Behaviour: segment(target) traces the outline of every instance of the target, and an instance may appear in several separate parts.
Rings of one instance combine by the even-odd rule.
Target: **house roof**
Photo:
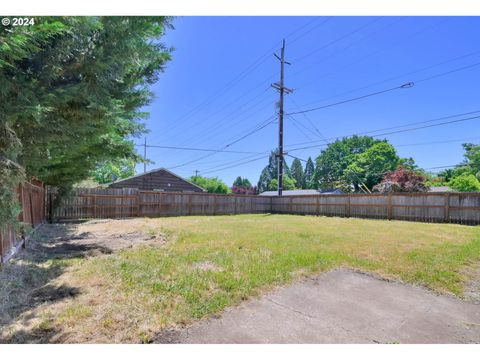
[[[149,174],[155,173],[160,171],[164,171],[170,174],[171,175],[176,177],[203,191],[204,192],[208,191],[207,190],[184,178],[176,174],[165,168],[161,167],[162,168],[153,169],[149,171],[129,177],[107,184],[107,186],[114,184],[122,183],[122,182],[133,179],[142,177]]]
[[[430,192],[447,192],[454,191],[448,186],[433,186],[427,191]]]
[[[299,189],[295,190],[283,190],[282,195],[283,196],[287,196],[308,195],[319,195],[336,194],[340,194],[344,193],[341,190],[337,189],[320,190],[314,189]],[[279,193],[276,191],[266,191],[259,194],[261,196],[275,196]]]

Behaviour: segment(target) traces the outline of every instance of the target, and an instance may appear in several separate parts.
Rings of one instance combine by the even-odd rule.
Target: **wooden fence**
[[[16,190],[21,208],[22,210],[19,217],[19,221],[29,224],[34,228],[45,221],[45,190],[43,184],[39,181],[33,180],[30,182],[25,183]],[[25,237],[16,233],[13,228],[9,226],[0,230],[0,263],[6,262],[18,249],[22,245],[24,245]]]
[[[114,218],[150,216],[213,215],[251,213],[262,213],[269,212],[271,207],[271,198],[252,195],[226,195],[203,193],[182,193],[147,191],[140,191],[136,189],[76,189],[74,196],[66,199],[61,206],[53,210],[53,219]]]
[[[480,224],[480,193],[419,193],[324,195],[277,196],[227,195],[200,193],[180,193],[141,191],[134,189],[78,189],[74,196],[64,201],[63,205],[53,211],[53,219],[117,218],[147,216],[217,215],[249,213],[278,213],[388,219],[430,222],[447,222],[465,224]]]
[[[271,211],[273,213],[306,214],[332,216],[389,219],[429,222],[444,222],[464,224],[480,224],[480,193],[397,193],[393,194],[359,194],[337,195],[311,195],[280,197],[273,197]]]

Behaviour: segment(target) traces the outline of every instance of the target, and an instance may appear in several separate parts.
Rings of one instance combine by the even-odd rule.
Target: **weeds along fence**
[[[136,189],[84,189],[77,189],[74,195],[64,200],[61,206],[52,210],[52,220],[99,218],[120,218],[127,217],[152,216],[213,215],[253,213],[264,213],[270,211],[271,203],[270,198],[251,195],[226,195],[203,193],[182,193],[147,191],[140,191]]]
[[[19,216],[19,220],[24,223],[30,225],[33,229],[45,221],[45,189],[43,183],[39,181],[33,180],[31,182],[27,182],[18,187],[16,190],[21,208],[21,212]],[[20,246],[24,245],[25,239],[25,234],[18,234],[12,226],[8,226],[0,229],[0,263],[6,262],[16,251]]]
[[[52,216],[54,220],[100,218],[115,218],[149,216],[218,215],[250,213],[274,213],[333,216],[404,220],[430,222],[446,222],[464,224],[480,224],[480,193],[425,193],[317,195],[283,196],[227,195],[200,193],[181,193],[140,191],[136,189],[77,189],[73,197],[66,199],[61,206],[52,211]]]

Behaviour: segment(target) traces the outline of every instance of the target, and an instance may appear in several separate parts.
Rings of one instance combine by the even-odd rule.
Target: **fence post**
[[[213,194],[213,215],[216,215],[216,196],[217,195]]]
[[[96,198],[96,194],[94,194],[93,198],[93,202],[94,216],[92,217],[96,218],[97,216],[97,211]]]
[[[392,218],[392,196],[390,192],[388,195],[387,216],[388,220],[391,220]]]
[[[189,194],[187,195],[188,197],[188,215],[191,215],[192,213],[192,200],[193,194]]]
[[[348,202],[347,203],[347,216],[348,218],[351,217],[351,196],[349,195],[347,195]]]
[[[136,194],[137,206],[137,217],[140,217],[141,213],[141,192],[137,190]]]
[[[444,200],[445,200],[444,217],[444,221],[446,222],[450,222],[450,216],[449,212],[450,202],[450,195],[449,193],[445,193]]]
[[[318,216],[320,212],[320,198],[317,194],[316,199],[316,215]]]

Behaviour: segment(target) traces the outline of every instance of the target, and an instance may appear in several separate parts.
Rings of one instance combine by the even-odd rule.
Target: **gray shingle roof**
[[[321,191],[323,190],[309,189],[299,189],[295,190],[283,190],[282,195],[285,196],[311,195],[333,194],[341,194],[344,193],[340,190],[333,189],[329,190]],[[259,194],[261,196],[275,196],[277,195],[277,191],[266,191]]]

